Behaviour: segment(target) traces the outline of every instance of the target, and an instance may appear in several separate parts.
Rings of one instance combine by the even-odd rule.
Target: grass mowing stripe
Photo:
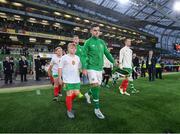
[[[180,78],[180,74],[175,74],[171,75],[166,75],[162,81],[158,79],[153,82],[149,82],[147,78],[141,78],[134,81],[135,86],[141,91],[137,94],[132,94],[129,96],[119,95],[118,88],[121,81],[116,85],[109,88],[101,88],[100,93],[100,106],[103,113],[105,114],[106,118],[105,120],[98,120],[95,116],[93,112],[93,105],[87,105],[85,99],[77,99],[73,104],[73,108],[75,111],[76,118],[73,120],[68,119],[66,115],[66,109],[64,101],[65,99],[65,94],[63,91],[63,97],[60,98],[60,102],[57,103],[52,101],[53,95],[53,91],[49,89],[50,90],[41,90],[41,95],[36,95],[34,91],[0,94],[0,132],[5,133],[9,132],[14,133],[36,132],[47,133],[53,132],[76,133],[83,133],[87,132],[92,133],[96,132],[117,133],[135,133],[139,132],[146,133],[176,133],[180,132],[180,89],[179,91],[180,83],[178,80]],[[88,85],[81,87],[81,92],[84,93],[88,91],[89,87]]]
[[[53,86],[49,85],[37,85],[35,86],[28,86],[22,87],[8,88],[0,89],[0,93],[9,93],[22,92],[31,91],[39,89],[42,90],[47,89]]]

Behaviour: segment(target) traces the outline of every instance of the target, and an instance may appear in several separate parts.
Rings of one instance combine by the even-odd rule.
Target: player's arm
[[[115,62],[114,58],[112,56],[107,48],[105,41],[104,43],[104,53],[106,57],[110,62],[114,64]]]
[[[62,70],[64,63],[64,61],[62,57],[58,68],[58,76],[59,82],[62,86],[63,81],[62,83]]]
[[[50,62],[50,65],[48,69],[48,75],[49,77],[52,76],[51,72],[53,65],[53,57]]]
[[[81,63],[87,62],[83,60],[85,60],[84,50],[84,46],[81,46],[81,50],[82,50],[80,54],[80,58],[79,56]]]
[[[83,56],[81,57],[83,57],[82,61],[81,65],[82,63],[82,73],[85,75],[87,75],[87,71],[86,68],[87,70],[87,65],[88,55],[87,57],[88,53],[88,49],[89,45],[88,47],[88,41],[86,41],[83,47]]]
[[[78,57],[79,64],[78,65],[78,69],[81,69],[82,68],[82,64],[80,58]]]
[[[123,49],[121,49],[119,53],[119,68],[123,69],[121,68],[123,68],[122,64],[123,60],[123,54],[124,56],[123,51]]]
[[[49,77],[52,76],[51,72],[53,65],[50,65],[48,69],[48,75]]]
[[[60,85],[62,85],[62,68],[58,68],[58,77]]]

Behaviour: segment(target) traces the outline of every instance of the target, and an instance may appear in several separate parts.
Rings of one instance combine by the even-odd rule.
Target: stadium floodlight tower
[[[175,1],[173,8],[175,12],[176,11],[180,12],[180,0],[179,0]]]
[[[129,0],[116,0],[122,4],[124,4],[124,5],[129,3]]]

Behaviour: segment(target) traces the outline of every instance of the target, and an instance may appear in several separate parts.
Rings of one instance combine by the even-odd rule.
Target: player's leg
[[[84,95],[79,91],[78,98],[83,98]]]
[[[81,98],[83,97],[79,97],[83,94],[80,92],[80,83],[75,83],[77,84],[73,84],[73,95],[72,99],[74,100],[76,97]]]
[[[59,91],[58,94],[59,96],[62,96],[62,85],[60,85],[58,82],[59,86],[58,87],[59,87]],[[59,81],[58,81],[59,82]]]
[[[102,71],[89,70],[88,73],[89,80],[91,85],[91,88],[88,93],[85,94],[85,96],[87,100],[88,103],[90,99],[90,95],[92,96],[94,105],[94,112],[96,116],[100,119],[104,119],[105,118],[103,114],[101,113],[99,103],[99,91],[100,85],[102,81]]]
[[[80,83],[75,83],[77,84],[65,84],[66,96],[67,94],[66,99],[66,104],[67,110],[67,114],[69,118],[74,118],[75,117],[74,113],[72,109],[73,105],[73,102],[77,95],[78,96],[80,93],[79,89],[80,91]]]
[[[74,112],[73,114],[72,109],[73,95],[73,91],[72,90],[68,90],[68,84],[65,86],[67,86],[66,89],[67,89],[66,94],[66,104],[67,112],[67,116],[70,118],[74,118]]]
[[[124,94],[130,96],[129,92],[128,94],[127,91],[128,84],[129,82],[128,77],[125,77],[125,78],[122,82],[119,88],[121,94]]]
[[[90,96],[93,96],[94,89],[93,91],[94,87],[97,87],[94,85],[98,85],[98,81],[96,73],[94,70],[88,70],[88,76],[90,84],[90,88],[86,94],[85,92],[85,96],[88,104],[89,103],[90,104],[91,103]]]
[[[53,100],[56,101],[58,101],[59,88],[59,84],[58,75],[56,76],[57,75],[53,75],[54,83],[54,96]]]
[[[50,77],[50,81],[53,86],[54,84],[54,79],[52,75],[50,76],[48,77]]]
[[[129,77],[128,77],[130,88],[132,93],[136,93],[140,91],[136,90],[136,88],[134,86],[132,75],[132,69],[130,68],[125,68],[125,71],[126,69],[129,73]]]

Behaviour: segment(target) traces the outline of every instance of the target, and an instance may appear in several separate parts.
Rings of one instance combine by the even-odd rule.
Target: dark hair
[[[10,60],[14,60],[14,58],[12,57],[10,57]]]
[[[95,27],[99,27],[99,25],[97,24],[92,24],[90,29],[93,29]]]

